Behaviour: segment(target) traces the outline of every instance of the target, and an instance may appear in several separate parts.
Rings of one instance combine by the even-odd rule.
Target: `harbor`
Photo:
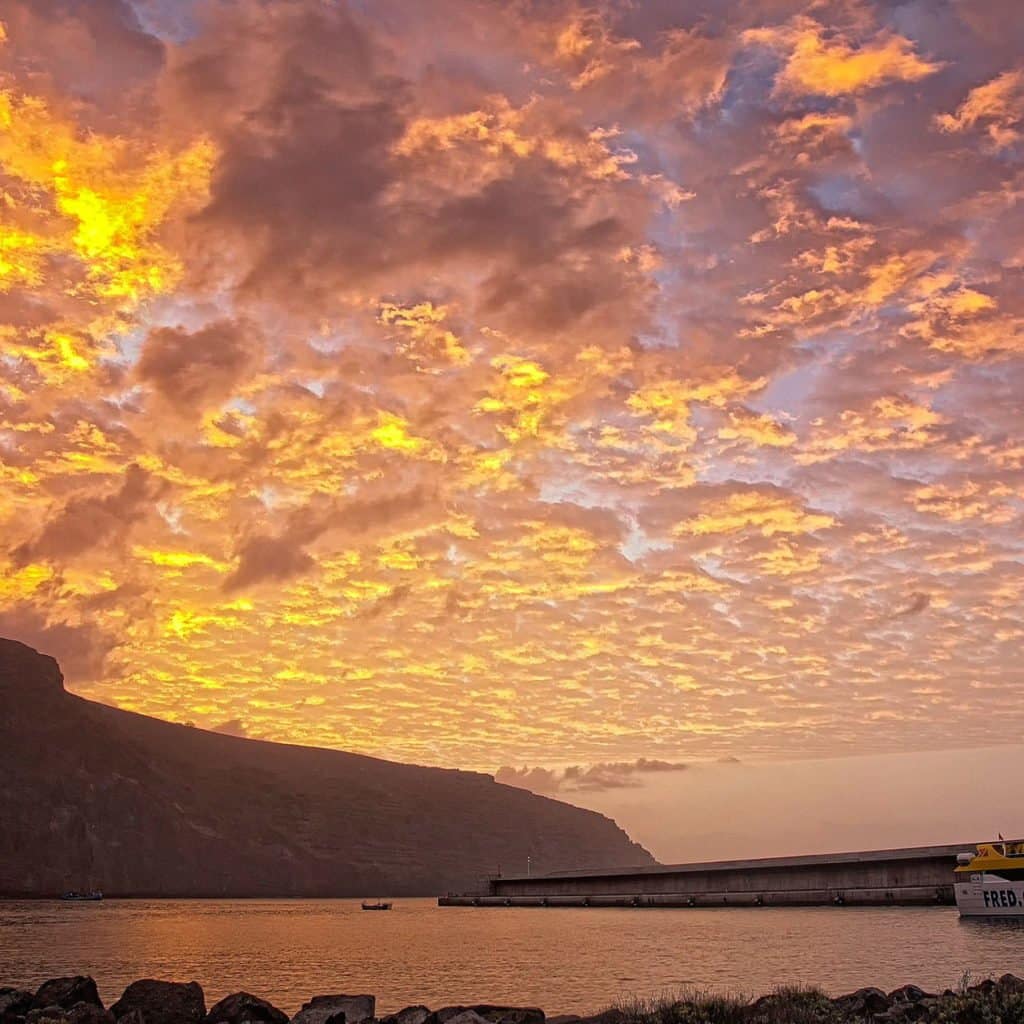
[[[954,905],[954,872],[959,854],[974,848],[973,842],[964,844],[742,860],[733,860],[597,871],[569,871],[535,875],[494,875],[483,879],[477,892],[441,896],[437,903],[443,907],[596,907],[651,908],[667,907],[930,906]]]

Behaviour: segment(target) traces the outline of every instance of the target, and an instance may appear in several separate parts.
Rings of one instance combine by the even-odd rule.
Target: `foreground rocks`
[[[435,1009],[417,1004],[377,1019],[374,995],[322,995],[311,998],[292,1018],[271,1003],[246,991],[224,997],[207,1011],[203,991],[197,982],[181,983],[147,979],[133,982],[109,1009],[104,1007],[94,980],[83,975],[47,981],[35,991],[0,986],[0,1024],[860,1024],[1024,1024],[1024,979],[1009,974],[934,995],[912,984],[887,992],[870,986],[833,998],[815,990],[781,989],[752,1001],[703,994],[622,1005],[592,1016],[566,1015],[548,1017],[538,1008],[489,1004],[455,1005]]]

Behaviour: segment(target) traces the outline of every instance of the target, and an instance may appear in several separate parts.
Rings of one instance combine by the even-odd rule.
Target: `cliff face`
[[[175,725],[90,702],[65,692],[58,663],[16,642],[0,639],[0,895],[46,895],[72,888],[99,888],[109,895],[321,895],[434,894],[470,888],[500,864],[506,872],[524,871],[528,855],[536,871],[649,864],[654,860],[607,817],[497,783],[483,774],[405,765],[352,754],[237,738]]]

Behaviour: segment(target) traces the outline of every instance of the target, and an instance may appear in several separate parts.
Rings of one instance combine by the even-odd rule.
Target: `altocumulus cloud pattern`
[[[466,767],[551,762],[553,744],[573,763],[871,751],[1017,740],[1021,731],[1024,241],[1024,23],[1015,0],[691,2],[224,2],[7,0],[0,46],[0,630],[61,656],[73,689],[127,709],[252,735]]]

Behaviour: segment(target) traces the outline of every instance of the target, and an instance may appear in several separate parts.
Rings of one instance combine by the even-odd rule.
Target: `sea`
[[[870,984],[889,990],[910,981],[934,992],[959,985],[966,972],[973,981],[1010,972],[1024,975],[1024,922],[960,919],[954,908],[734,908],[712,909],[439,908],[433,899],[396,899],[390,912],[363,913],[357,900],[116,900],[98,902],[0,901],[0,984],[32,988],[48,978],[77,973],[93,975],[106,1005],[117,999],[128,983],[141,977],[200,982],[209,1004],[240,989],[261,996],[291,1015],[314,994],[375,994],[379,1014],[422,1003],[432,1007],[480,1002],[539,1006],[549,1014],[596,1012],[618,1002],[659,997],[696,989],[756,996],[782,985],[817,986],[834,996]]]

